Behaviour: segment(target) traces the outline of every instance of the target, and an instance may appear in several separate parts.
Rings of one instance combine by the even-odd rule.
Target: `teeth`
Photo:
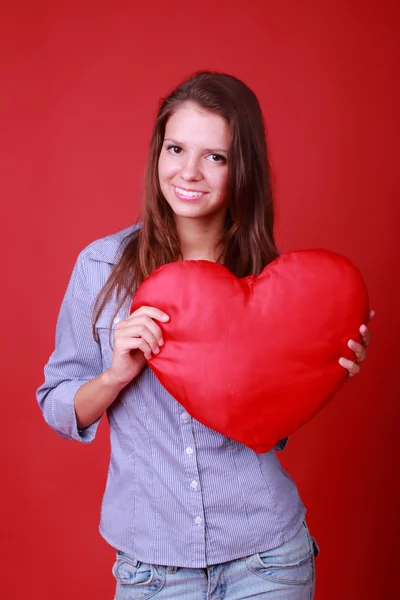
[[[202,195],[202,192],[189,192],[180,188],[176,187],[177,192],[181,195],[188,197],[198,197]]]

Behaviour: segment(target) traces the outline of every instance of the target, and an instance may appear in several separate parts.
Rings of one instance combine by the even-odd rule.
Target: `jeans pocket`
[[[254,554],[246,559],[246,563],[249,569],[255,574],[261,577],[277,584],[305,586],[313,581],[313,556],[310,546],[306,529],[303,525],[295,536],[286,542],[275,548],[262,552]]]
[[[117,582],[117,589],[116,600],[125,599],[124,591],[129,590],[129,595],[125,597],[131,600],[146,600],[150,598],[160,591],[165,582],[165,568],[135,560],[123,552],[118,551],[116,561],[112,569],[112,572]]]

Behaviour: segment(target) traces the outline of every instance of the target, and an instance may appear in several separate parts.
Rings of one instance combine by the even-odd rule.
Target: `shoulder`
[[[105,262],[109,264],[116,264],[118,260],[120,251],[125,241],[136,231],[140,228],[140,224],[136,224],[127,228],[95,240],[89,244],[79,253],[78,260],[80,262],[94,261]]]

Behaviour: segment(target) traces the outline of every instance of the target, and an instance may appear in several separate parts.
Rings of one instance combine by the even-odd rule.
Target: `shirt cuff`
[[[94,440],[101,417],[84,429],[78,429],[77,421],[74,406],[74,399],[78,390],[86,381],[82,380],[64,381],[50,392],[47,402],[51,407],[46,419],[49,424],[60,436],[69,439],[73,439],[88,444]]]

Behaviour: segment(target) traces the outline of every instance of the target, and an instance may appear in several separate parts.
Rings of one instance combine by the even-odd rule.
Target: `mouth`
[[[188,190],[172,185],[175,194],[178,198],[182,200],[194,202],[198,200],[206,194],[208,192],[204,192],[196,190]]]

